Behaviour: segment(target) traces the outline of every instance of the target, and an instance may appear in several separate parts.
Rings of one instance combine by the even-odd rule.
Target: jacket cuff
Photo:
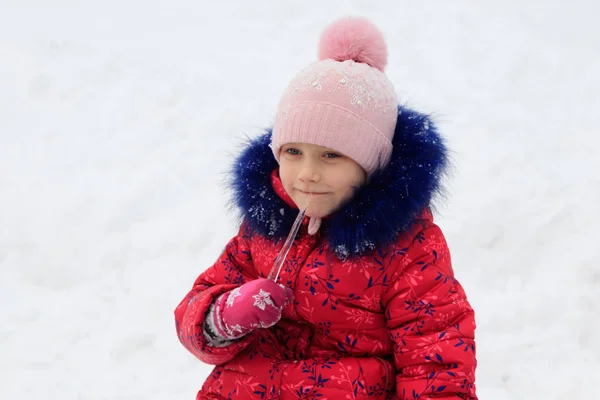
[[[233,342],[225,337],[219,334],[218,330],[215,325],[215,318],[219,318],[216,314],[216,307],[214,300],[209,309],[205,319],[203,323],[203,334],[205,339],[210,346],[215,347],[225,347],[231,344]]]

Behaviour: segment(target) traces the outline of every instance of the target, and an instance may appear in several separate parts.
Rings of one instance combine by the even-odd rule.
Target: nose
[[[315,162],[311,160],[305,160],[302,165],[298,175],[298,179],[302,182],[307,183],[312,183],[320,181],[321,177],[321,173],[318,165],[315,165]]]

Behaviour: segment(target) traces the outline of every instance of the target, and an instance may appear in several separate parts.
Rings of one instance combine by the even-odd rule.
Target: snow
[[[391,52],[387,72],[404,104],[433,115],[452,148],[455,168],[446,204],[439,208],[438,222],[450,243],[457,278],[462,282],[477,313],[478,393],[481,399],[528,399],[593,398],[600,369],[600,257],[598,250],[600,207],[598,116],[600,85],[600,30],[596,22],[600,4],[594,0],[477,2],[464,0],[417,2],[350,0],[288,2],[113,0],[94,2],[59,0],[2,0],[0,12],[0,399],[192,399],[211,369],[190,356],[176,340],[172,311],[201,271],[212,263],[235,230],[235,219],[226,211],[225,172],[244,137],[271,123],[278,98],[291,77],[316,58],[318,32],[336,17],[351,14],[369,17],[384,31]]]

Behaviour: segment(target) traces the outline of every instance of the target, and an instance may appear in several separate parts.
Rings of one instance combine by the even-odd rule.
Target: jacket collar
[[[416,221],[426,215],[430,216],[429,208],[435,195],[443,194],[442,181],[449,165],[445,142],[428,116],[416,112],[400,106],[394,135],[391,161],[386,168],[373,174],[370,180],[359,188],[351,200],[324,220],[321,228],[326,239],[338,258],[345,259],[359,256],[370,250],[383,247],[396,241],[399,235],[409,230]],[[275,239],[285,238],[297,214],[296,209],[283,189],[273,184],[273,171],[279,167],[271,151],[271,129],[250,141],[235,159],[230,177],[230,185],[233,193],[232,202],[237,208],[242,219],[246,221],[253,230],[264,236]]]

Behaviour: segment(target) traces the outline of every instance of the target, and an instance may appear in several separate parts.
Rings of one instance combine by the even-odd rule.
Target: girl
[[[198,277],[192,289],[175,310],[177,332],[182,345],[203,362],[216,365],[196,399],[384,399],[476,399],[474,380],[475,365],[474,313],[460,284],[454,277],[448,248],[440,228],[434,224],[430,206],[432,196],[441,190],[440,182],[447,166],[446,147],[429,118],[399,105],[394,89],[384,73],[388,52],[381,33],[367,19],[347,18],[332,24],[321,36],[319,59],[291,81],[280,101],[273,129],[249,143],[233,165],[233,197],[243,216],[242,226],[215,264]],[[268,277],[298,210],[307,206],[305,216],[275,282]]]

